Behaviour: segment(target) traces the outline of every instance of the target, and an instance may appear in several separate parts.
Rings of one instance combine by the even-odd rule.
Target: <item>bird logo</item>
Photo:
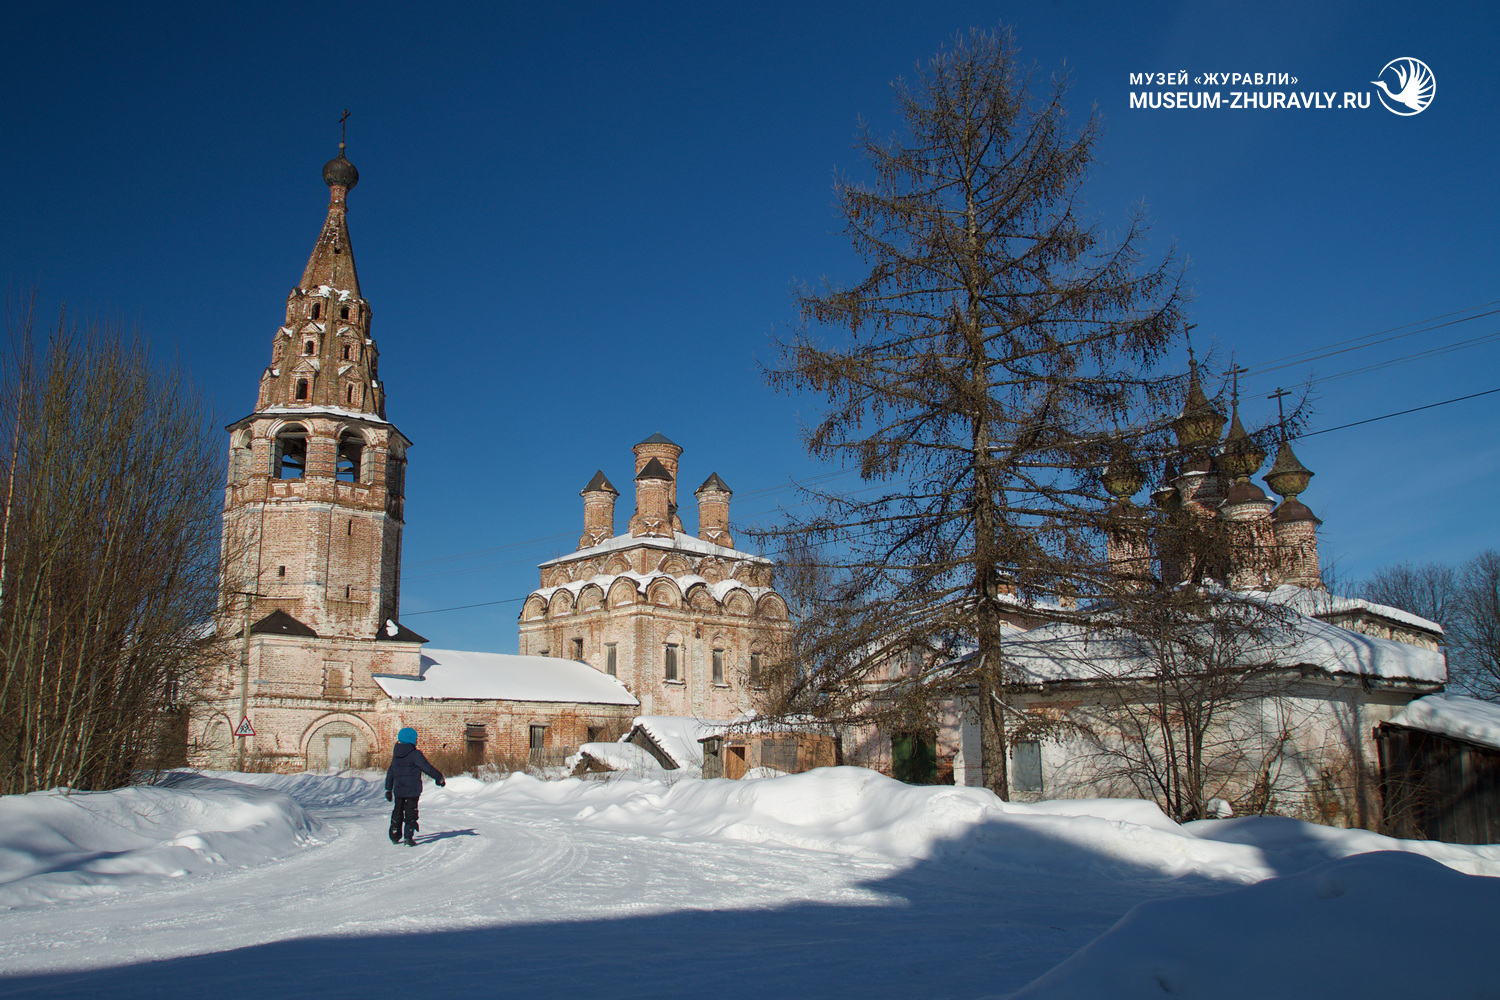
[[[1410,116],[1420,113],[1430,105],[1435,95],[1435,77],[1430,68],[1421,60],[1410,57],[1400,57],[1387,63],[1373,84],[1381,89],[1380,99],[1388,111],[1403,116]],[[1384,78],[1388,72],[1394,72],[1397,89],[1394,93]]]

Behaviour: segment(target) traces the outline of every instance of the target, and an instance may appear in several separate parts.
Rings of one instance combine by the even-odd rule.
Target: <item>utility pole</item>
[[[244,609],[242,625],[242,642],[240,660],[239,699],[239,710],[241,717],[241,725],[248,717],[248,698],[251,614],[253,605],[253,598],[264,596],[255,592],[235,591],[234,594],[244,597]],[[241,772],[245,769],[249,736],[238,735],[238,724],[236,730],[238,744],[236,770]]]

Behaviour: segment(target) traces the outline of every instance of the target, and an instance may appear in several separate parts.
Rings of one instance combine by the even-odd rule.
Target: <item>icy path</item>
[[[1043,872],[1030,865],[982,870],[925,861],[906,866],[859,856],[744,843],[673,840],[590,828],[544,810],[503,810],[493,801],[425,795],[423,831],[418,848],[392,847],[384,837],[386,804],[363,793],[343,802],[303,805],[324,824],[320,845],[260,866],[128,888],[114,896],[0,913],[0,996],[200,997],[208,990],[276,996],[452,996],[457,989],[488,995],[656,997],[746,996],[977,997],[1011,992],[1068,957],[1143,899],[1197,894],[1226,887],[1205,878],[1172,879],[1113,866],[1079,864]]]

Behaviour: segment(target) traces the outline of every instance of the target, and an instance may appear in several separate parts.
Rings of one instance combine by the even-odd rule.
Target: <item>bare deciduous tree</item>
[[[151,364],[143,343],[109,327],[76,328],[63,319],[49,337],[38,333],[29,307],[11,321],[11,346],[0,383],[0,667],[0,792],[13,793],[61,785],[87,789],[114,787],[182,752],[179,713],[194,683],[215,601],[220,468],[218,449],[196,398],[180,372]]]
[[[907,677],[907,690],[947,691],[978,682],[986,786],[1007,795],[1002,630],[1012,585],[1023,595],[1079,593],[1100,570],[1100,520],[1107,505],[1098,474],[1122,440],[1144,445],[1140,426],[1121,436],[1143,409],[1165,409],[1167,389],[1146,375],[1183,328],[1181,275],[1172,257],[1143,265],[1146,228],[1136,214],[1113,241],[1081,213],[1079,189],[1093,164],[1100,127],[1097,115],[1073,122],[1064,106],[1065,79],[1039,85],[1036,72],[1020,65],[1010,32],[964,36],[894,89],[903,132],[887,142],[865,132],[861,144],[873,174],[871,183],[841,183],[837,190],[847,234],[871,270],[858,284],[803,294],[800,305],[807,324],[846,332],[843,343],[824,344],[806,328],[784,345],[774,386],[825,395],[828,411],[804,436],[811,455],[856,467],[870,488],[853,494],[814,493],[820,512],[785,529],[814,540],[849,576],[843,615],[843,648],[823,650],[835,673],[878,656],[966,641],[979,647],[969,677],[923,672]],[[829,691],[853,675],[821,683]]]
[[[1447,643],[1450,684],[1477,697],[1500,701],[1500,552],[1486,549],[1456,568],[1440,563],[1415,564],[1403,563],[1378,570],[1358,588],[1361,597],[1418,614],[1443,626]]]
[[[1451,640],[1459,655],[1459,669],[1463,686],[1484,698],[1500,702],[1500,552],[1486,549],[1464,564],[1458,571],[1458,610],[1453,627]]]
[[[1214,797],[1234,802],[1240,811],[1263,812],[1271,808],[1304,723],[1289,708],[1285,696],[1297,677],[1277,662],[1279,651],[1287,646],[1296,613],[1257,597],[1209,585],[1185,584],[1118,592],[1108,606],[1097,607],[1089,626],[1089,643],[1071,646],[1079,659],[1068,667],[1088,692],[1082,707],[1071,713],[1070,727],[1081,734],[1091,750],[1071,768],[1081,780],[1154,799],[1172,818],[1183,822],[1211,815],[1207,805]]]

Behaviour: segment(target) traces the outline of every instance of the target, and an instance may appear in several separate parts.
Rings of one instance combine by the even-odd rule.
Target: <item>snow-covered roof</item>
[[[747,715],[699,738],[699,742],[719,736],[732,736],[795,733],[822,735],[833,735],[827,722],[810,716],[798,715],[775,718],[764,718]]]
[[[720,733],[730,725],[729,721],[705,720],[687,717],[649,715],[636,717],[630,730],[619,740],[626,743],[637,728],[645,732],[660,749],[680,767],[691,768],[701,768],[703,763],[703,748],[698,741]]]
[[[1361,634],[1290,609],[1267,626],[1263,636],[1248,639],[1236,659],[1243,666],[1309,667],[1326,673],[1434,683],[1447,682],[1446,662],[1442,652]],[[1079,623],[1052,623],[1004,639],[1006,656],[1033,683],[1144,677],[1156,670],[1156,660],[1143,640],[1117,630],[1093,629]]]
[[[662,766],[648,750],[635,744],[618,742],[607,743],[595,742],[581,745],[576,754],[568,758],[569,765],[576,767],[581,757],[588,757],[616,771],[628,771],[651,775],[660,775],[664,773]]]
[[[1319,617],[1353,611],[1364,611],[1400,623],[1441,635],[1443,631],[1441,624],[1396,607],[1377,603],[1359,598],[1343,596],[1292,585],[1282,585],[1275,588],[1266,595],[1268,600],[1290,607],[1304,614]]]
[[[1431,695],[1414,700],[1390,720],[1391,724],[1462,739],[1500,749],[1500,705],[1467,697],[1452,695]]]
[[[710,584],[704,577],[694,574],[674,575],[659,571],[645,574],[627,571],[619,574],[601,574],[555,586],[535,589],[529,596],[538,596],[548,601],[558,590],[566,590],[576,598],[586,586],[595,585],[607,593],[617,580],[628,579],[634,583],[638,592],[643,593],[652,582],[659,579],[672,580],[684,594],[692,587],[701,584],[706,585],[715,600],[721,602],[732,590],[739,589],[746,591],[753,601],[758,601],[765,594],[774,593],[774,588],[748,585],[732,578]]]
[[[720,558],[766,564],[772,563],[768,558],[708,541],[680,532],[675,532],[672,539],[650,536],[634,536],[627,534],[615,536],[593,546],[563,555],[539,564],[539,569],[551,566],[636,547],[642,547],[689,552],[698,555],[716,556]]]
[[[355,418],[368,423],[389,423],[384,419],[371,412],[346,407],[322,405],[298,406],[275,404],[263,408],[256,412],[267,414],[328,415],[340,417]]]
[[[634,706],[639,704],[622,683],[582,662],[549,657],[453,650],[429,649],[423,651],[419,676],[376,674],[374,679],[388,697],[400,699],[491,700],[623,705]]]

